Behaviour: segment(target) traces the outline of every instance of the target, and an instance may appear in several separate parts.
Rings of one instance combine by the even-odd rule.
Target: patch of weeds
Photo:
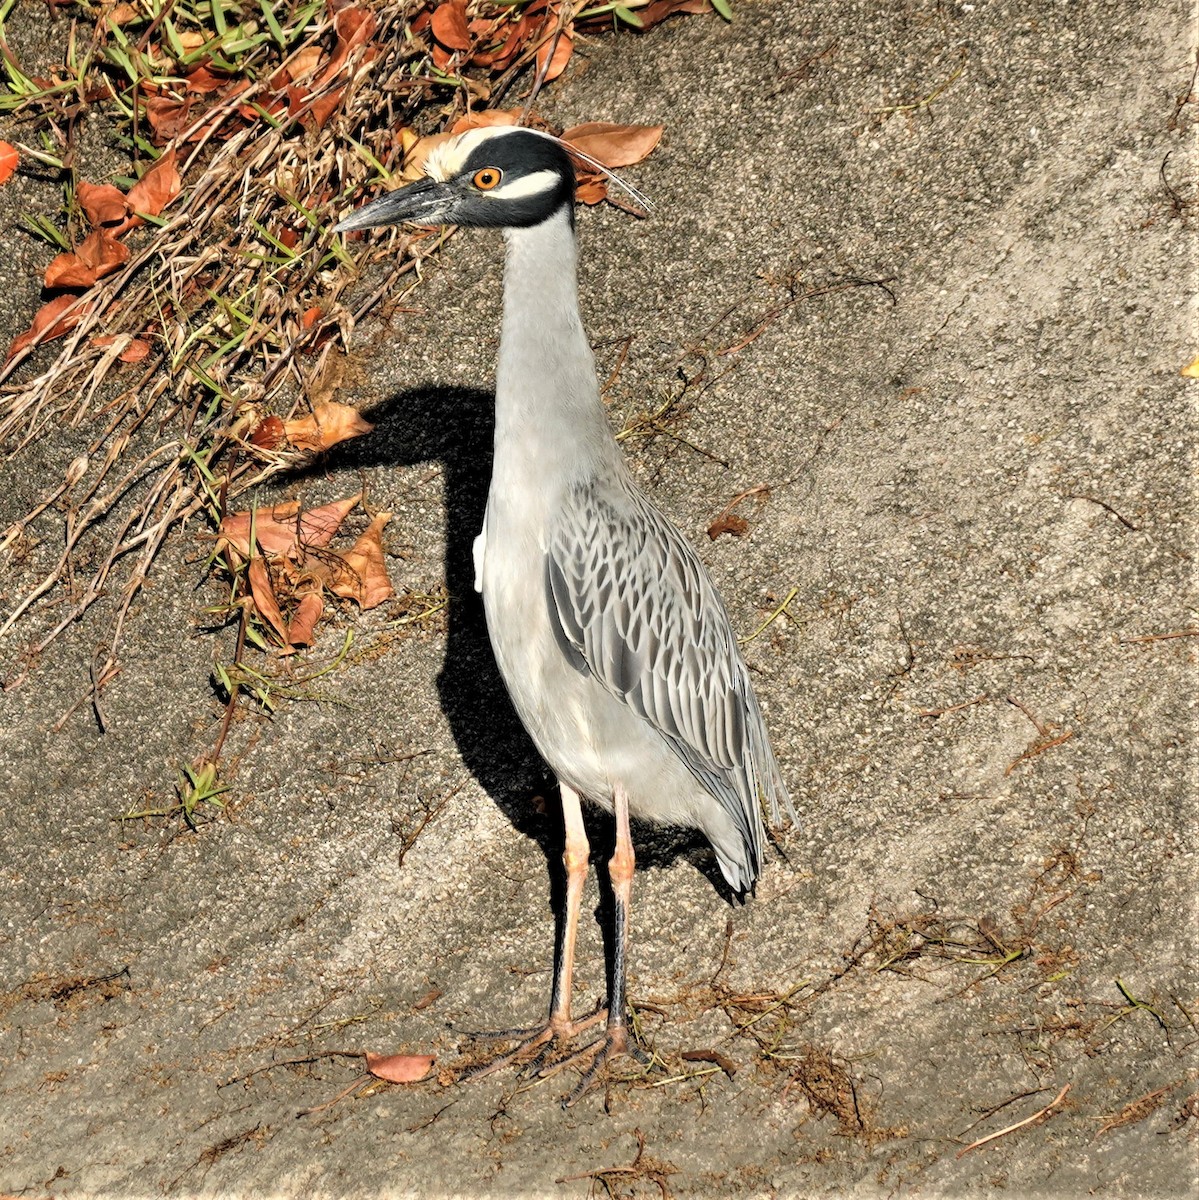
[[[179,815],[190,829],[196,829],[196,818],[214,814],[225,809],[224,794],[230,790],[230,784],[220,782],[218,764],[202,758],[181,767],[174,786],[178,800],[168,807],[133,810],[120,815],[122,821]]]
[[[541,6],[474,0],[470,14],[436,0],[349,1],[163,0],[99,6],[60,0],[51,8],[70,12],[61,62],[40,74],[23,66],[2,36],[16,0],[0,0],[0,109],[20,130],[20,168],[62,188],[55,214],[29,214],[24,230],[61,252],[45,273],[49,299],[0,364],[0,449],[16,452],[63,425],[87,430],[89,444],[48,499],[0,534],[0,550],[20,553],[25,527],[61,499],[66,546],[54,570],[28,588],[0,618],[0,637],[32,608],[52,606],[56,589],[69,592],[25,657],[31,661],[104,594],[118,599],[98,679],[114,678],[127,616],[170,530],[201,510],[222,521],[232,500],[281,471],[312,461],[297,441],[279,448],[265,434],[294,412],[314,413],[347,358],[353,327],[382,302],[396,299],[445,237],[402,232],[382,251],[378,239],[341,240],[330,233],[336,214],[407,172],[420,142],[500,104],[511,88],[525,82],[524,117],[542,87],[562,73],[580,35],[652,26],[676,13],[679,5],[551,0]],[[90,122],[125,151],[126,162],[108,179],[85,179],[81,132]],[[596,172],[581,182],[580,200],[599,204],[607,186]],[[242,626],[242,643],[274,642],[269,612],[261,626]],[[647,154],[661,131],[639,126]],[[361,273],[375,269],[370,287],[352,295]],[[289,640],[295,613],[283,612]]]

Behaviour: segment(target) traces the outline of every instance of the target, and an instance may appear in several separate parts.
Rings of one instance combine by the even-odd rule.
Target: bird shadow
[[[527,735],[509,699],[490,646],[481,598],[474,589],[473,543],[483,521],[491,472],[495,398],[489,390],[421,385],[395,394],[363,413],[375,426],[372,435],[342,443],[324,459],[324,467],[373,468],[439,462],[444,475],[445,533],[445,578],[448,597],[448,628],[445,657],[436,681],[441,706],[465,765],[511,824],[543,849],[553,882],[551,900],[555,913],[562,911],[565,881],[561,858],[564,838],[556,781]],[[707,842],[695,832],[635,823],[634,830],[638,867],[666,867],[681,859],[693,864],[727,900],[735,897],[723,879]],[[608,893],[605,866],[614,844],[613,821],[592,809],[584,813],[602,893]]]

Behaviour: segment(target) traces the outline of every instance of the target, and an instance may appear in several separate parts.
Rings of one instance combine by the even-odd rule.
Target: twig
[[[781,615],[785,613],[789,616],[788,606],[798,593],[799,589],[798,585],[791,589],[781,604],[748,636],[739,640],[739,644],[744,645],[754,640],[771,624]]]
[[[1066,1083],[1053,1101],[1040,1111],[1025,1119],[980,1139],[958,1152],[956,1158],[960,1159],[969,1152],[989,1142],[1004,1136],[1033,1123],[1048,1115],[1052,1110],[1058,1106],[1073,1085]]]
[[[1061,735],[1046,741],[1039,742],[1024,752],[1009,764],[1005,771],[1005,776],[1010,776],[1017,766],[1049,749],[1060,745],[1071,739],[1074,735],[1074,730],[1068,730]]]
[[[908,103],[883,107],[871,110],[873,115],[878,115],[901,112],[914,111],[927,106],[935,99],[947,90],[963,73],[966,62],[966,54],[963,50],[962,60],[958,67],[946,80],[927,95],[916,101]]]
[[[1063,495],[1066,500],[1083,500],[1094,504],[1104,509],[1112,515],[1131,531],[1140,531],[1141,527],[1128,520],[1109,503],[1099,498],[1084,494],[1071,493]]]
[[[1139,644],[1185,637],[1199,636],[1199,628],[1191,628],[1162,634],[1146,635],[1118,639],[1118,644]]]

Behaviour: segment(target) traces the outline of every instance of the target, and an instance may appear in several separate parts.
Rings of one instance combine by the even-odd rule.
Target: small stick
[[[1046,726],[1041,723],[1023,703],[1010,696],[1005,697],[1007,702],[1021,711],[1030,721],[1042,737],[1048,736],[1048,730]]]
[[[794,586],[783,601],[762,623],[753,633],[740,641],[742,645],[747,644],[757,637],[775,620],[787,610],[789,605],[799,591],[799,586]]]
[[[1071,739],[1074,735],[1074,730],[1067,730],[1064,734],[1045,742],[1038,743],[1017,757],[1005,770],[1005,776],[1009,776],[1018,765],[1051,748],[1058,746]]]
[[[1127,528],[1132,531],[1140,531],[1141,527],[1128,520],[1110,504],[1099,498],[1083,494],[1067,494],[1064,498],[1068,500],[1084,500],[1101,507],[1114,516]]]
[[[1118,644],[1138,644],[1184,637],[1199,636],[1199,628],[1192,628],[1161,634],[1147,635],[1118,639]]]
[[[1072,1085],[1067,1082],[1052,1102],[1038,1112],[1027,1118],[980,1139],[958,1152],[956,1158],[960,1159],[967,1153],[991,1141],[1006,1135],[1035,1122],[1047,1115],[1060,1103],[1070,1089]]]

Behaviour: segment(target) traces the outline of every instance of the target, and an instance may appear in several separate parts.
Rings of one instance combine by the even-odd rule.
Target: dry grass
[[[36,440],[79,429],[86,442],[63,478],[0,535],[0,566],[20,567],[57,519],[65,526],[61,552],[0,614],[0,639],[35,609],[46,615],[19,656],[25,667],[104,595],[114,598],[113,618],[92,670],[93,696],[114,676],[129,611],[171,529],[198,513],[217,523],[230,500],[305,459],[303,454],[257,447],[248,436],[266,413],[289,414],[322,401],[336,385],[355,324],[383,301],[399,305],[439,238],[396,233],[385,245],[361,240],[346,248],[328,232],[336,216],[378,188],[400,168],[412,134],[435,132],[469,111],[491,106],[520,85],[529,103],[545,78],[535,55],[565,28],[587,27],[588,5],[560,0],[539,8],[477,0],[469,14],[502,22],[528,21],[520,51],[498,70],[436,48],[430,32],[412,33],[412,22],[437,6],[430,0],[388,0],[370,7],[370,37],[346,37],[345,10],[295,2],[259,11],[233,0],[140,0],[143,16],[123,30],[88,10],[72,10],[69,43],[52,81],[30,79],[6,48],[1,60],[10,93],[0,99],[27,154],[60,171],[67,197],[63,232],[43,216],[26,224],[61,249],[79,240],[76,122],[63,119],[86,103],[115,129],[130,151],[130,181],[161,154],[176,154],[183,190],[160,219],[131,234],[129,261],[81,294],[68,317],[77,322],[60,343],[22,348],[0,367],[0,449],[15,459]],[[227,73],[231,85],[195,96],[186,81],[204,64]],[[171,106],[175,125],[153,124],[150,102]],[[134,364],[120,358],[134,341],[149,346],[149,354]],[[243,23],[212,37],[214,19]],[[304,87],[283,87],[280,70],[292,72]],[[614,19],[606,8],[589,25]],[[0,34],[10,6],[0,3]]]

